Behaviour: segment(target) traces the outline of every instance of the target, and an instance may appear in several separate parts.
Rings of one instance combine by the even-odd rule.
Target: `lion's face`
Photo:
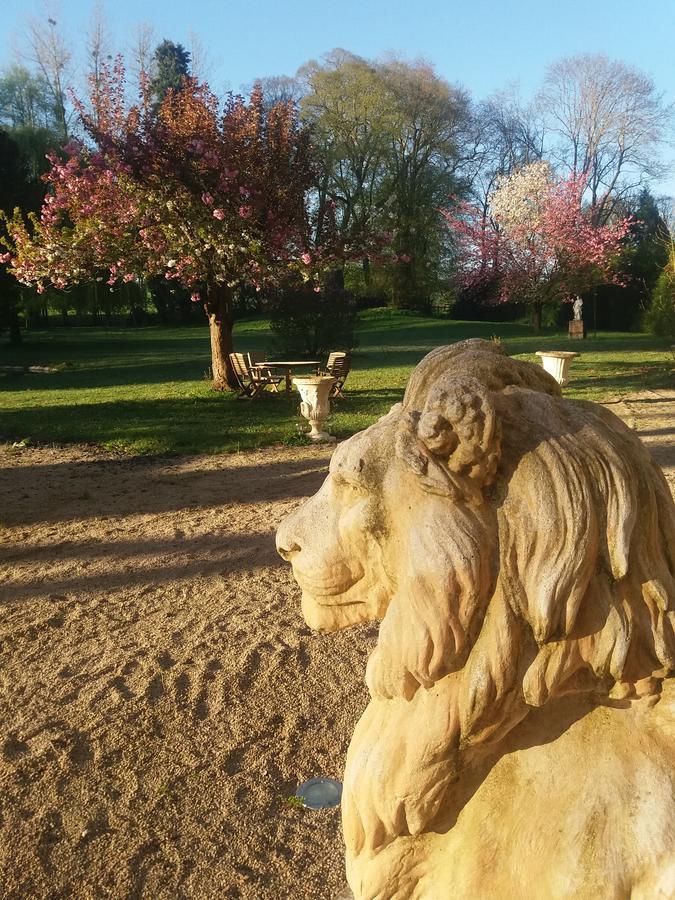
[[[374,618],[383,620],[366,676],[373,697],[411,699],[420,687],[430,688],[446,675],[463,670],[463,732],[469,733],[496,711],[496,696],[517,696],[507,685],[513,680],[526,704],[538,707],[563,690],[610,690],[613,681],[638,682],[656,661],[664,668],[675,668],[675,641],[669,605],[673,578],[659,540],[642,545],[652,527],[636,528],[640,511],[672,504],[660,477],[631,478],[651,466],[647,453],[620,423],[600,408],[564,402],[537,366],[512,360],[482,341],[435,350],[413,372],[404,400],[385,417],[336,449],[323,488],[282,524],[276,537],[280,554],[290,561],[303,593],[302,610],[309,627],[331,631]],[[624,613],[634,594],[644,598],[651,612]],[[639,581],[641,569],[659,574],[641,579],[638,594],[626,578],[628,569]]]
[[[331,631],[369,620],[380,618],[385,614],[393,587],[384,557],[392,542],[392,517],[398,482],[405,474],[401,465],[391,467],[396,416],[396,412],[340,445],[331,459],[329,474],[319,492],[282,523],[277,535],[277,549],[281,556],[292,563],[294,575],[302,590],[302,608],[305,619],[312,628]]]
[[[309,627],[330,631],[368,620],[383,619],[377,648],[368,665],[367,680],[372,692],[380,696],[413,696],[420,686],[429,687],[442,676],[460,668],[480,626],[493,580],[496,540],[496,516],[483,499],[482,491],[493,477],[499,450],[499,429],[486,392],[473,380],[440,380],[421,410],[411,410],[397,404],[385,418],[340,446],[332,458],[329,475],[319,492],[282,523],[277,536],[278,551],[291,563],[302,592],[302,610]]]

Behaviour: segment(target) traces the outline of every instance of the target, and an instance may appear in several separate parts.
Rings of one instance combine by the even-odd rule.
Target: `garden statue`
[[[538,366],[509,358],[496,343],[473,340],[434,350],[414,369],[403,400],[385,417],[337,447],[322,489],[281,523],[276,542],[301,587],[303,616],[312,628],[329,631],[380,618],[379,638],[365,669],[371,699],[354,732],[346,761],[342,809],[348,880],[356,900],[419,898],[653,898],[675,896],[675,591],[675,508],[663,475],[637,437],[602,405],[561,399],[559,384]]]
[[[574,321],[582,321],[583,299],[578,295],[574,298],[573,307],[573,313]]]

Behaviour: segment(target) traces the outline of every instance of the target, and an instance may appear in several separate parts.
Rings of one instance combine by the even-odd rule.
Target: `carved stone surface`
[[[584,339],[586,335],[585,332],[585,325],[583,321],[573,319],[568,322],[568,336],[572,339]]]
[[[371,700],[355,730],[347,756],[342,808],[348,880],[357,900],[397,898],[526,898],[669,897],[675,894],[675,692],[671,675],[675,667],[675,507],[662,474],[642,444],[618,418],[599,405],[562,400],[558,384],[538,366],[508,358],[495,343],[468,341],[432,351],[413,372],[403,400],[384,419],[337,447],[322,489],[281,524],[276,541],[301,586],[303,615],[312,628],[332,630],[381,617],[378,641],[365,669]]]

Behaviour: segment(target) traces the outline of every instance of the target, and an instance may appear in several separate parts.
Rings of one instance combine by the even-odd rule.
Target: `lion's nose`
[[[287,561],[291,561],[292,556],[301,550],[300,546],[296,543],[292,542],[287,542],[290,546],[285,547],[277,541],[277,551],[280,556]]]
[[[291,523],[291,518],[290,516],[282,522],[277,531],[276,538],[276,549],[280,556],[287,561],[290,561],[293,555],[300,551],[301,548],[297,541],[295,530]]]

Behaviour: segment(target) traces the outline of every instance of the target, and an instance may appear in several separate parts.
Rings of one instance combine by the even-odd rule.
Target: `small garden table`
[[[288,360],[268,361],[266,360],[258,366],[261,368],[272,368],[285,369],[285,373],[286,393],[291,393],[292,387],[292,382],[293,368],[304,367],[313,367],[316,373],[322,361],[318,360]]]

